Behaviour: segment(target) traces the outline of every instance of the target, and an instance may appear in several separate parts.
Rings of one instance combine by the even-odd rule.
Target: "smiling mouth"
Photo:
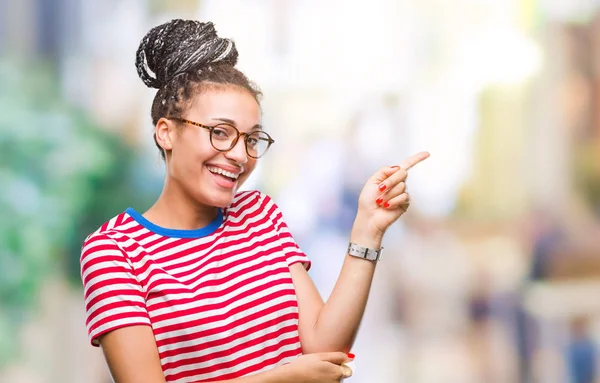
[[[230,181],[234,182],[238,180],[239,174],[234,173],[215,167],[207,166],[208,170],[212,173],[223,177]]]

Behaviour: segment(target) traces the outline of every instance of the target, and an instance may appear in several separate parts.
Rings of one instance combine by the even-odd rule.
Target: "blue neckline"
[[[150,231],[163,236],[179,238],[201,238],[209,235],[215,232],[221,225],[223,221],[223,215],[221,209],[218,209],[217,217],[208,225],[202,228],[190,230],[165,228],[157,225],[151,222],[145,218],[133,208],[130,207],[126,209],[126,213],[132,217],[135,221]]]

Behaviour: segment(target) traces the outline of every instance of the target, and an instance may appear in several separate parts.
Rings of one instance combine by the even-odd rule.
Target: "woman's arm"
[[[166,383],[161,366],[158,350],[152,330],[150,326],[142,325],[123,327],[107,333],[99,338],[99,341],[112,376],[116,383]]]
[[[151,327],[143,325],[125,327],[114,330],[100,337],[99,341],[110,371],[115,383],[162,383],[166,382],[161,366],[157,347]],[[292,383],[317,382],[337,382],[342,378],[350,376],[351,372],[347,368],[339,366],[351,360],[346,354],[338,352],[307,355],[303,356],[291,363],[258,374],[236,379],[222,381],[218,383]]]
[[[345,352],[350,351],[365,309],[375,268],[375,263],[346,255],[342,270],[333,290],[326,304],[322,300],[316,288],[307,272],[301,264],[294,264],[290,268],[297,295],[299,310],[299,330],[303,354],[337,350]]]
[[[290,268],[299,306],[299,330],[303,353],[309,353],[332,351],[348,352],[352,346],[364,313],[375,269],[375,262],[346,255],[340,275],[328,300],[324,303],[306,270],[299,264],[294,264]],[[386,167],[377,172],[366,184],[359,199],[359,207],[349,241],[364,247],[380,249],[383,236],[388,227],[406,211],[409,201],[405,183],[408,169],[427,158],[430,154],[423,152],[409,158],[399,167]]]

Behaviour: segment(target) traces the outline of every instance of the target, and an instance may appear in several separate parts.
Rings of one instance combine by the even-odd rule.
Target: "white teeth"
[[[237,179],[238,178],[238,174],[237,174],[223,170],[223,169],[215,167],[207,167],[209,171],[210,171],[213,173],[220,174],[229,177],[233,179]]]

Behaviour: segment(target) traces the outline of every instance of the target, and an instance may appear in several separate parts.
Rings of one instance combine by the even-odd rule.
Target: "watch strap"
[[[378,250],[361,246],[357,244],[350,242],[348,249],[348,254],[352,256],[369,260],[374,261],[379,261],[383,248],[382,247]]]

